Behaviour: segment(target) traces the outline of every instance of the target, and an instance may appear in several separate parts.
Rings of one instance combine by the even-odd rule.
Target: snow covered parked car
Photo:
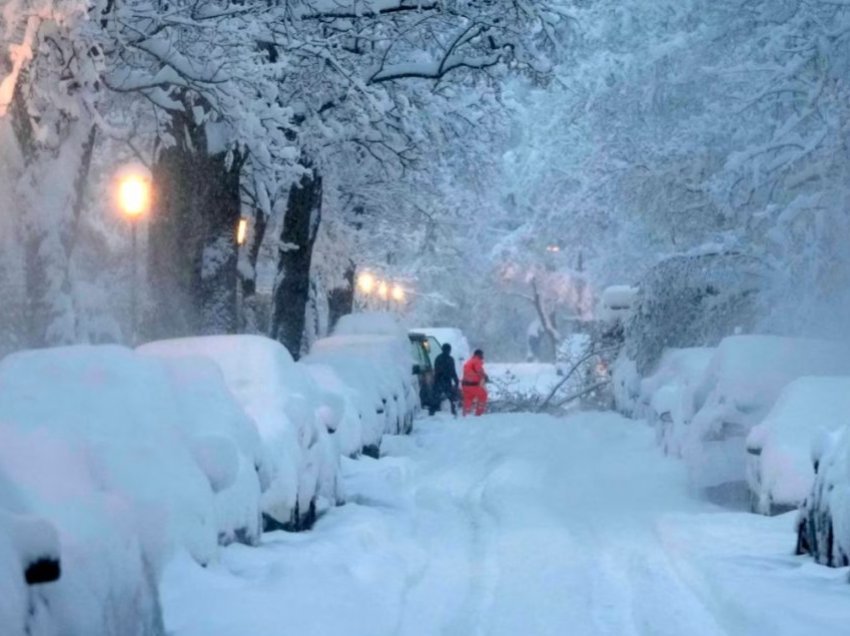
[[[640,396],[637,402],[637,415],[646,419],[656,432],[656,439],[666,454],[681,456],[683,442],[686,432],[695,413],[693,398],[694,386],[699,382],[708,366],[714,351],[710,348],[689,348],[685,349],[669,349],[664,352],[654,373],[640,381]]]
[[[27,610],[37,613],[39,628],[27,633],[146,636],[164,633],[157,584],[163,565],[177,549],[184,550],[200,563],[207,564],[217,557],[217,533],[214,494],[208,479],[188,445],[179,425],[182,415],[169,380],[161,365],[118,346],[82,346],[15,353],[0,361],[0,467],[31,513],[52,523],[60,535],[61,579],[36,591],[40,598]],[[35,532],[26,539],[35,541]]]
[[[332,336],[317,341],[301,362],[331,369],[338,378],[357,393],[346,396],[348,400],[356,401],[356,408],[361,422],[362,448],[365,455],[378,456],[382,435],[409,432],[419,407],[418,385],[412,371],[407,333],[396,317],[388,314],[363,313],[343,316],[338,323]]]
[[[32,597],[42,594],[37,587],[59,580],[61,573],[61,563],[58,533],[50,522],[32,515],[16,487],[0,469],[0,624],[3,628],[3,635],[22,636],[41,633],[36,626],[49,622],[50,617],[44,615],[48,609]]]
[[[689,428],[683,447],[683,455],[693,484],[699,488],[740,491],[744,494],[747,458],[745,440],[753,427],[761,422],[773,406],[784,387],[797,378],[809,375],[818,376],[850,374],[850,347],[829,341],[771,336],[734,336],[722,340],[701,380],[694,388],[693,403],[697,411]]]
[[[812,451],[824,436],[850,424],[850,377],[805,377],[788,384],[762,423],[754,427],[747,438],[748,465],[747,480],[753,499],[753,509],[763,514],[776,514],[797,508],[811,490],[815,475],[812,455]]]
[[[205,358],[215,363],[222,374],[227,388],[254,423],[264,449],[258,468],[262,487],[261,504],[265,529],[301,529],[311,526],[319,509],[336,503],[338,498],[337,485],[339,458],[320,416],[322,403],[320,390],[307,372],[296,364],[282,344],[258,335],[196,337],[152,342],[139,348],[140,353],[167,358]]]
[[[440,346],[447,344],[451,345],[452,349],[451,355],[454,357],[459,378],[462,374],[462,367],[471,354],[470,346],[461,329],[449,327],[425,327],[409,329],[411,333],[419,333],[429,337],[435,339]],[[431,351],[432,361],[440,352],[439,346],[437,349]]]
[[[811,554],[818,563],[834,567],[850,567],[850,425],[821,437],[812,449],[815,475],[812,487],[800,508],[797,520],[797,554]]]

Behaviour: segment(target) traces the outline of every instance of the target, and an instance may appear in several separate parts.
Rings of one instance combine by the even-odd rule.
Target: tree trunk
[[[313,249],[321,217],[322,191],[322,177],[309,161],[302,160],[302,164],[308,171],[290,188],[280,241],[277,281],[274,292],[271,336],[285,345],[295,359],[301,356],[305,321],[305,313],[310,291],[310,277]]]
[[[150,311],[148,318],[142,322],[142,332],[148,337],[159,338],[203,334],[234,333],[237,321],[237,263],[238,249],[235,238],[240,212],[239,192],[241,160],[228,160],[228,153],[207,154],[204,128],[195,125],[185,113],[174,113],[173,136],[179,144],[162,151],[153,169],[156,204],[150,218],[148,247]]]
[[[329,315],[328,324],[331,331],[338,320],[344,315],[352,313],[354,305],[355,275],[356,274],[355,263],[351,262],[344,275],[347,285],[331,290],[328,295]]]

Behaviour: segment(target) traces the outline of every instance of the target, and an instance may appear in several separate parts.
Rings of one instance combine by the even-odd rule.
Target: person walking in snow
[[[432,416],[436,411],[440,409],[443,398],[449,399],[452,414],[457,416],[456,405],[457,397],[459,390],[459,380],[457,375],[455,361],[451,354],[451,345],[447,343],[442,345],[442,351],[436,358],[434,364],[435,373],[434,376],[434,402],[429,409]]]
[[[463,396],[463,416],[468,415],[475,405],[475,416],[483,415],[486,408],[488,396],[485,384],[489,379],[483,367],[484,355],[482,349],[476,349],[472,356],[465,364],[463,368],[462,388]]]

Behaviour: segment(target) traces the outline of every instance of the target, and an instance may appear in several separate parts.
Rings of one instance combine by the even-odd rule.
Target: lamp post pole
[[[131,245],[130,336],[131,344],[137,344],[139,323],[138,318],[139,293],[138,266],[138,225],[143,217],[148,211],[151,199],[151,189],[150,178],[146,171],[138,167],[126,167],[118,177],[117,196],[117,205],[120,211],[130,223],[131,239]]]

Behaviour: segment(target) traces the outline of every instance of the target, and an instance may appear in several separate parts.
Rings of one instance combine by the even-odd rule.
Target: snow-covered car
[[[0,468],[0,594],[0,623],[3,627],[3,633],[12,636],[23,636],[38,633],[35,626],[49,621],[49,617],[42,616],[48,609],[31,598],[41,593],[28,586],[40,586],[57,581],[61,575],[61,560],[58,534],[53,524],[30,513],[20,493]]]
[[[693,398],[693,390],[696,383],[702,378],[714,352],[712,348],[688,348],[686,349],[669,349],[664,352],[654,373],[640,381],[640,393],[636,414],[646,419],[656,432],[656,440],[666,454],[677,456],[681,455],[684,436],[695,413]]]
[[[471,354],[470,346],[462,330],[458,328],[448,327],[423,327],[410,329],[410,333],[415,333],[422,334],[436,341],[438,345],[435,349],[431,344],[431,351],[432,361],[440,352],[440,347],[444,344],[449,344],[452,348],[451,355],[454,357],[459,377],[462,373],[462,369],[463,365],[469,358]]]
[[[171,384],[161,365],[120,346],[81,346],[14,353],[0,361],[0,469],[15,486],[28,511],[53,525],[61,538],[61,579],[34,591],[40,598],[26,610],[38,613],[40,626],[53,625],[54,629],[31,633],[104,634],[104,619],[110,620],[110,633],[141,636],[164,633],[157,583],[163,567],[176,550],[184,550],[202,565],[217,559],[217,531],[214,495],[210,483],[187,444],[178,422],[182,416]],[[13,631],[2,621],[4,635]],[[34,531],[26,540],[37,544]]]
[[[139,348],[139,353],[166,358],[206,358],[218,366],[227,388],[254,424],[264,447],[264,461],[258,465],[262,484],[261,502],[264,528],[268,530],[279,528],[297,530],[311,526],[321,508],[335,504],[339,496],[337,483],[339,458],[321,419],[322,395],[312,378],[303,368],[297,365],[283,345],[266,337],[249,335],[192,337],[147,343]]]
[[[424,409],[428,409],[431,414],[440,407],[436,404],[435,387],[434,383],[435,379],[434,362],[441,344],[433,337],[411,331],[407,334],[410,345],[413,374],[417,377],[418,382],[420,406]]]
[[[753,497],[753,509],[763,514],[776,514],[797,508],[811,490],[815,475],[811,451],[824,436],[850,424],[850,377],[803,377],[787,385],[764,420],[752,429],[747,439],[748,464],[747,469],[747,481]]]
[[[850,347],[837,342],[809,339],[751,335],[725,338],[717,348],[702,378],[693,389],[693,406],[697,411],[689,427],[683,446],[683,454],[692,483],[699,488],[722,491],[730,490],[745,494],[747,456],[745,440],[753,427],[761,422],[773,406],[782,390],[792,381],[803,376],[821,376],[850,374]]]
[[[379,313],[363,313],[342,316],[332,335],[314,342],[309,355],[301,359],[304,364],[330,368],[338,378],[357,393],[347,397],[356,401],[361,423],[362,449],[366,455],[378,456],[382,435],[410,432],[413,420],[419,409],[419,386],[412,369],[407,331],[395,315]]]
[[[299,363],[321,389],[323,393],[319,416],[332,436],[339,454],[354,458],[363,451],[363,423],[364,415],[361,411],[359,392],[345,382],[331,366],[320,364],[308,364],[302,359]]]
[[[205,357],[179,357],[155,356],[157,362],[162,365],[174,390],[174,396],[180,416],[177,423],[193,455],[207,477],[213,491],[219,544],[224,545],[234,542],[255,545],[259,543],[262,526],[260,497],[262,488],[270,482],[271,464],[255,425],[226,386],[222,372],[215,363]]]
[[[817,440],[812,449],[812,457],[815,475],[812,487],[800,508],[797,519],[797,554],[811,554],[819,563],[833,567],[850,567],[850,426],[845,426],[830,434],[825,434]]]

